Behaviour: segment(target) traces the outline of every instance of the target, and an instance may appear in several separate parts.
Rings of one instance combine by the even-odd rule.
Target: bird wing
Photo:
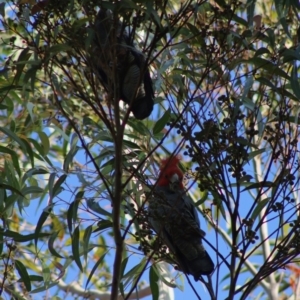
[[[153,228],[173,253],[175,254],[181,269],[187,273],[194,275],[195,278],[199,278],[200,275],[208,275],[213,271],[214,265],[211,259],[202,244],[201,238],[206,234],[200,228],[200,223],[198,215],[192,199],[182,191],[173,193],[166,187],[157,187],[155,196],[149,201],[149,221]]]
[[[122,22],[117,22],[115,31],[113,30],[114,26],[113,16],[111,10],[101,9],[97,15],[94,28],[95,30],[94,47],[92,53],[93,63],[96,65],[100,81],[108,92],[113,90],[116,83],[116,75],[118,78],[118,96],[126,103],[131,106],[131,110],[136,118],[141,120],[147,118],[152,112],[154,104],[154,94],[151,77],[143,53],[135,48],[131,39]],[[113,71],[114,63],[116,63],[117,75]],[[115,45],[115,51],[111,51]]]
[[[134,55],[130,52],[129,52],[127,60],[127,67],[123,69],[127,72],[121,77],[123,77],[122,88],[122,95],[123,101],[124,101],[128,104],[134,103],[133,102],[137,94],[138,88],[141,84],[141,71],[140,67],[137,63]]]
[[[151,78],[148,67],[146,65],[146,61],[144,55],[140,52],[135,49],[130,51],[128,62],[129,66],[125,68],[127,71],[125,74],[123,83],[122,84],[122,94],[123,100],[127,103],[132,105],[131,109],[134,115],[138,119],[143,119],[149,116],[152,112],[154,103],[153,99],[154,95]]]
[[[183,194],[182,197],[184,201],[185,209],[185,210],[187,213],[186,217],[190,225],[194,227],[194,228],[198,233],[201,237],[203,237],[205,236],[205,232],[200,228],[200,221],[196,208],[192,199],[189,195],[185,194]]]
[[[196,239],[197,243],[201,243],[201,239],[205,234],[200,228],[200,223],[197,212],[194,206],[192,199],[183,192],[172,192],[166,187],[156,187],[155,195],[149,202],[149,210],[150,222],[157,233],[162,235],[166,239],[165,241],[169,247],[174,249],[174,245],[180,244],[182,240]]]

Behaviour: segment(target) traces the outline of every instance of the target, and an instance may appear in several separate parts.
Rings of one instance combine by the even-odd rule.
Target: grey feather
[[[179,266],[185,273],[193,275],[196,281],[201,275],[208,275],[212,273],[214,269],[214,265],[210,257],[206,251],[202,243],[202,239],[205,235],[204,231],[200,229],[200,221],[196,209],[192,200],[183,190],[173,192],[169,187],[156,187],[154,195],[149,201],[149,205],[148,209],[149,213],[149,222],[157,234],[168,247],[175,256],[178,262]]]
[[[126,103],[131,106],[131,110],[137,119],[143,119],[148,117],[152,112],[154,103],[153,99],[154,95],[151,78],[144,54],[136,49],[131,41],[130,37],[120,21],[115,24],[113,20],[113,13],[109,10],[101,9],[98,14],[95,23],[95,46],[93,52],[93,60],[96,65],[100,79],[104,86],[109,91],[114,91],[115,86],[119,87],[118,93],[120,98]],[[116,62],[118,76],[116,77],[112,68]],[[117,28],[114,30],[114,23]],[[116,54],[114,58],[114,53]]]

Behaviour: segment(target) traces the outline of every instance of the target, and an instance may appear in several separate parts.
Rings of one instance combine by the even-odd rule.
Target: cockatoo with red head
[[[200,227],[200,223],[197,211],[192,200],[185,190],[183,184],[183,173],[178,166],[180,159],[177,157],[172,157],[161,161],[159,178],[155,187],[154,194],[149,200],[149,205],[148,209],[149,215],[149,222],[157,234],[163,242],[175,256],[180,269],[187,274],[192,274],[197,282],[201,275],[210,275],[214,269],[214,263],[202,244],[202,239],[206,234]]]

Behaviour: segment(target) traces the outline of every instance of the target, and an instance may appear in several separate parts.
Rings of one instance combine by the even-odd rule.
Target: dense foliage
[[[300,297],[298,278],[300,270],[297,257],[300,249],[299,224],[299,103],[300,98],[298,1],[225,1],[127,0],[123,1],[47,0],[21,0],[0,2],[1,31],[0,112],[0,162],[2,171],[0,175],[0,250],[1,264],[0,295],[5,299],[28,299],[35,296],[53,299],[70,295],[74,299],[117,299],[121,294],[126,299],[140,299],[151,294],[154,299],[171,299],[175,289],[190,285],[193,290],[193,299],[246,299],[250,295],[255,299],[294,299]],[[203,276],[200,284],[176,269],[173,256],[152,231],[147,218],[147,201],[157,180],[159,159],[178,154],[182,157],[180,166],[186,173],[186,185],[201,217],[201,227],[207,233],[204,244],[217,267],[211,277]],[[118,59],[118,32],[113,29],[111,34],[109,70],[114,84],[103,84],[96,67],[103,56],[95,46],[95,19],[100,8],[110,10],[115,29],[120,20],[136,49],[144,54],[144,60],[149,68],[155,94],[155,105],[150,117],[142,121],[133,117],[129,105],[119,100],[122,76]]]

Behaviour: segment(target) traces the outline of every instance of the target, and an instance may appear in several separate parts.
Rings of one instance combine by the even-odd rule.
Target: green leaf
[[[267,151],[266,150],[264,147],[263,149],[259,149],[251,152],[248,154],[248,160],[250,160],[254,158],[254,157],[263,153]]]
[[[0,127],[0,131],[1,131],[13,140],[19,144],[19,145],[22,149],[25,155],[26,154],[28,153],[27,150],[27,146],[22,139],[21,139],[13,132],[9,129],[5,127]]]
[[[296,64],[295,63],[292,69],[291,76],[291,86],[294,93],[297,98],[300,99],[300,86],[298,78],[298,68]]]
[[[263,85],[265,85],[271,88],[272,88],[275,92],[277,88],[276,87],[271,81],[264,77],[259,77],[255,79],[255,80],[259,82]]]
[[[97,223],[97,228],[92,232],[96,232],[101,231],[105,229],[109,228],[113,226],[113,223],[109,220],[102,220]]]
[[[149,278],[150,285],[152,297],[153,300],[158,300],[159,298],[159,288],[158,283],[159,277],[156,272],[156,271],[153,266],[150,267]]]
[[[14,187],[8,184],[2,182],[1,184],[0,182],[0,188],[4,189],[9,190],[16,193],[17,194],[22,197],[23,197],[25,196],[21,193],[22,192],[18,190]]]
[[[292,38],[291,34],[289,30],[290,28],[290,24],[289,24],[290,22],[288,21],[288,17],[287,19],[285,16],[279,19],[279,20],[281,24],[283,29],[284,29],[284,31],[289,39],[292,40]]]
[[[67,175],[63,174],[63,175],[59,177],[59,178],[55,183],[52,190],[52,194],[50,195],[52,199],[59,194],[62,190],[61,186],[64,182],[67,177]]]
[[[57,237],[59,233],[60,232],[56,232],[52,234],[49,239],[48,244],[48,248],[51,254],[56,257],[61,258],[65,258],[59,254],[54,248],[54,244],[55,240]]]
[[[57,44],[52,46],[47,49],[47,52],[50,52],[51,54],[52,55],[66,51],[73,50],[71,46],[69,46],[71,45],[66,43],[64,44]]]
[[[212,192],[213,197],[218,209],[220,209],[220,211],[224,219],[225,221],[226,219],[226,215],[225,210],[223,204],[223,202],[220,196],[217,192],[213,191]]]
[[[127,258],[124,258],[121,264],[120,272],[121,276],[122,279],[129,259],[129,256],[125,257]]]
[[[30,280],[31,282],[35,281],[38,282],[42,282],[43,281],[43,277],[42,276],[34,275],[29,275]],[[21,279],[19,280],[17,281],[20,282],[23,280]]]
[[[48,205],[43,211],[38,221],[37,225],[35,229],[35,247],[37,250],[37,245],[39,234],[41,231],[43,225],[47,219],[53,208],[53,206],[52,205]]]
[[[3,3],[0,3],[0,14],[3,18],[4,20],[5,18],[5,2],[1,2]]]
[[[43,154],[43,155],[47,155],[49,152],[50,148],[50,144],[48,136],[43,132],[39,131],[38,134],[42,144]]]
[[[248,60],[244,60],[245,63],[249,63],[254,64],[257,68],[258,69],[262,69],[266,70],[269,74],[277,75],[280,76],[285,79],[290,80],[290,78],[288,74],[281,68],[269,61],[260,57],[254,57]]]
[[[253,78],[252,76],[248,76],[248,78],[247,78],[245,83],[244,86],[243,95],[242,93],[241,101],[244,102],[244,99],[248,97],[248,94],[250,90],[252,87],[254,80],[253,82]],[[235,108],[239,109],[239,106],[238,108],[236,104],[235,107]]]
[[[23,71],[25,66],[32,54],[29,48],[24,48],[18,58],[17,62],[15,63],[17,66],[16,70],[17,70],[14,80],[15,83],[18,83]]]
[[[28,187],[24,187],[21,191],[23,195],[34,194],[39,194],[44,192],[44,189],[37,186],[30,186]]]
[[[90,199],[86,199],[86,201],[88,208],[95,212],[105,216],[109,216],[110,217],[111,215],[112,214],[100,207],[100,206],[98,202],[94,201],[94,199],[92,198]]]
[[[105,257],[107,252],[103,254],[96,263],[92,269],[87,280],[85,287],[86,290],[87,288],[89,283],[94,273],[98,268],[101,263],[103,262],[104,258]]]
[[[73,145],[67,155],[64,161],[63,168],[65,172],[68,172],[69,171],[69,167],[72,162],[74,157],[77,153],[79,149],[79,147],[75,145]]]
[[[1,257],[3,250],[3,243],[4,239],[3,238],[3,229],[4,228],[0,227],[0,257]]]
[[[53,192],[53,188],[56,176],[56,173],[51,173],[49,177],[48,183],[49,191],[49,195],[52,200],[53,196],[51,195],[55,194]]]
[[[74,231],[72,237],[72,251],[73,257],[77,265],[81,271],[82,273],[83,271],[82,264],[81,264],[79,248],[80,240],[80,231],[79,226],[77,226]]]
[[[248,186],[243,190],[241,192],[252,189],[256,189],[265,188],[263,187],[269,188],[274,186],[274,182],[265,181],[261,182],[253,183]]]
[[[67,214],[67,221],[68,227],[70,234],[72,234],[73,226],[74,213],[74,209],[75,201],[74,201],[70,204]],[[75,210],[75,212],[77,216],[77,212]],[[76,217],[75,218],[76,220]]]
[[[43,161],[43,160],[47,162],[50,165],[48,166],[53,166],[52,161],[50,161],[48,157],[44,155],[44,150],[41,144],[36,140],[32,139],[28,139],[33,145],[34,149],[39,152],[37,154],[35,151],[34,156],[36,157],[40,160]]]
[[[146,260],[144,257],[141,262],[137,265],[133,267],[124,275],[123,274],[123,278],[127,278],[132,279],[132,277],[137,275],[140,274],[141,270],[144,268],[146,261]],[[126,287],[126,284],[125,285]]]
[[[23,80],[24,87],[25,87],[27,82],[30,80],[31,86],[31,91],[34,92],[35,86],[36,74],[40,67],[34,66],[32,66],[25,74]],[[41,64],[41,61],[37,60],[39,61],[34,62],[37,64]]]
[[[131,127],[134,131],[136,133],[138,133],[144,136],[149,136],[150,134],[149,128],[148,127],[144,125],[144,123],[133,118],[129,118],[129,119],[126,125]]]
[[[23,153],[27,155],[28,155],[31,163],[31,166],[34,167],[34,157],[33,152],[31,146],[27,140],[22,138],[22,142],[23,142],[26,148],[26,152]]]
[[[25,235],[19,234],[19,233],[8,230],[4,232],[0,232],[1,235],[8,237],[13,238],[15,242],[26,242],[34,240],[36,238],[47,238],[51,235],[48,233],[39,233],[37,237],[36,234],[31,234]]]
[[[44,277],[45,289],[46,289],[50,288],[51,274],[49,266],[47,265],[43,259],[41,261],[42,269],[43,279]]]
[[[126,146],[130,148],[131,150],[136,149],[141,149],[141,147],[135,143],[127,140],[123,140],[124,147],[125,146]]]
[[[256,51],[254,56],[257,57],[255,56],[260,56],[264,54],[268,54],[269,56],[270,52],[267,48],[263,47],[261,47]]]
[[[23,283],[24,281],[24,284],[28,292],[32,291],[31,290],[31,282],[26,268],[21,261],[17,260],[15,260],[15,265],[18,272],[22,280]]]
[[[72,230],[73,224],[74,223],[77,221],[77,216],[78,208],[80,201],[82,198],[85,192],[81,191],[76,194],[75,199],[70,205],[67,214],[67,219],[68,227],[71,234]]]
[[[248,27],[253,28],[253,19],[255,10],[255,6],[256,2],[254,1],[250,1],[248,0],[247,3],[246,8],[247,6],[247,15]]]
[[[87,256],[89,249],[89,243],[92,232],[93,227],[94,226],[90,225],[85,229],[84,233],[83,242],[83,253],[86,263],[87,261]]]
[[[150,1],[146,1],[145,3],[147,8],[147,14],[151,15],[153,20],[159,29],[160,28],[162,27],[161,22],[161,20],[159,16],[157,11],[153,8],[152,3]]]
[[[238,23],[242,25],[243,26],[247,27],[248,26],[247,21],[243,18],[239,17],[237,14],[233,14],[232,19],[233,20]]]
[[[259,201],[257,205],[256,205],[254,210],[251,216],[251,219],[254,220],[256,219],[259,214],[262,210],[267,204],[271,199],[272,198],[266,198],[266,199]]]
[[[128,272],[123,276],[124,280],[126,277],[126,279],[127,280],[123,281],[123,285],[126,287],[131,281],[132,285],[144,270],[145,266],[148,262],[148,259],[144,257],[140,262],[139,264],[135,266]]]
[[[172,288],[180,287],[172,280],[171,281],[171,282],[166,280],[164,272],[159,271],[160,267],[159,263],[157,266],[156,264],[151,266],[157,269],[157,273],[156,271],[157,276],[159,276],[159,279],[166,285]]]
[[[11,156],[13,165],[17,172],[20,177],[21,175],[21,170],[19,164],[18,156],[16,152],[6,147],[4,147],[0,145],[0,152],[3,153],[9,154]]]
[[[33,168],[28,170],[24,175],[22,179],[22,183],[23,185],[26,181],[27,180],[31,178],[35,175],[41,175],[48,174],[49,172],[48,170],[44,169],[41,167],[36,167],[38,168]]]
[[[48,283],[36,289],[31,291],[31,294],[41,293],[42,292],[48,290],[53,287],[57,285],[58,285],[58,281],[56,281],[51,283],[47,282]],[[26,300],[29,298],[25,299]]]
[[[267,28],[266,32],[269,38],[269,44],[274,50],[275,48],[275,37],[274,32],[271,28]]]
[[[241,177],[238,181],[238,183],[242,184],[244,182],[250,182],[253,177],[252,175],[245,175]]]
[[[156,123],[154,126],[153,130],[153,134],[155,135],[161,132],[169,121],[170,119],[170,109],[168,109],[164,114]]]
[[[202,196],[201,195],[201,199],[196,202],[195,201],[195,206],[198,207],[201,205],[207,200],[208,196],[208,191],[206,190],[203,192],[201,192]]]

